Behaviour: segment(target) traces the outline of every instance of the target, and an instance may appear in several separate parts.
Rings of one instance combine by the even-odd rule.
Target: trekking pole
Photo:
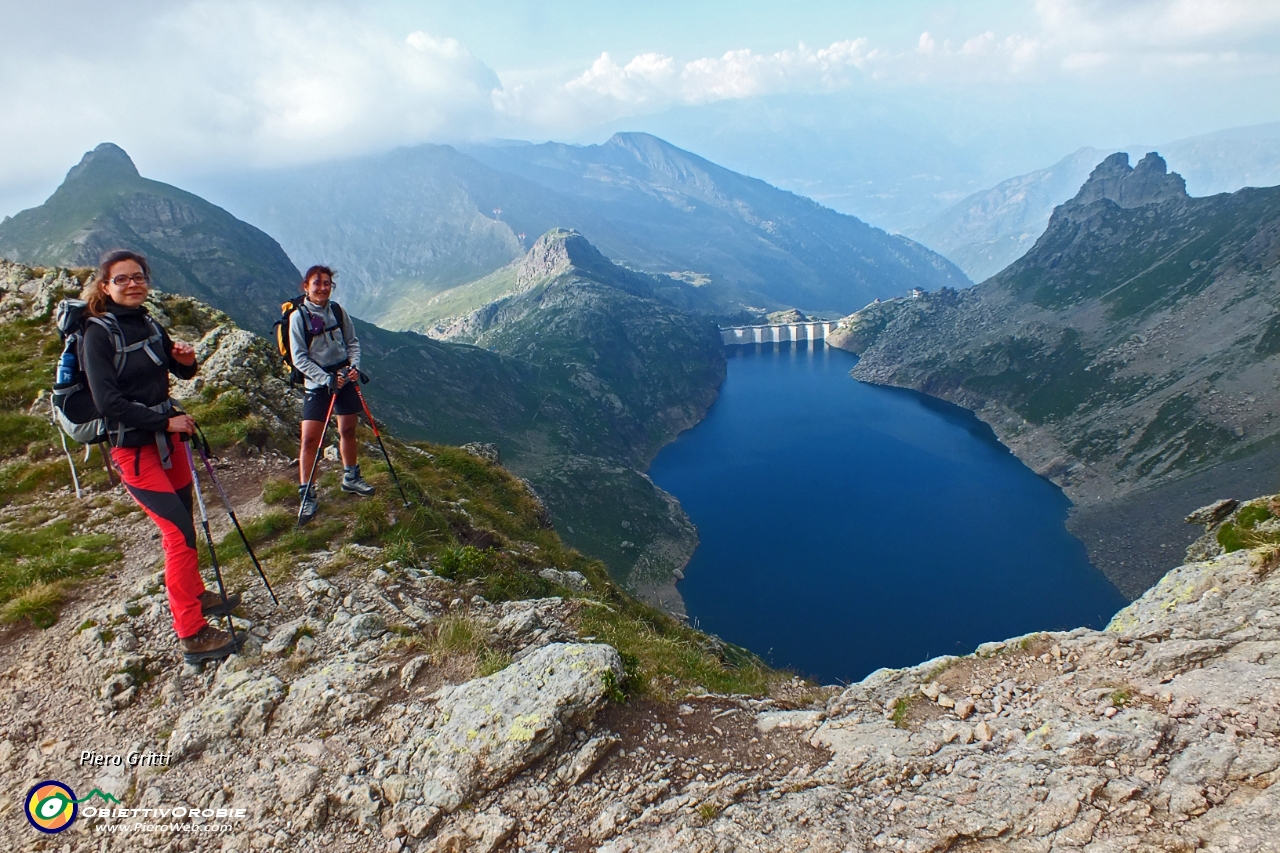
[[[184,453],[188,456],[193,478],[192,483],[203,527],[210,553],[211,563],[215,573],[220,595],[225,609],[228,601],[222,574],[217,558],[206,509],[199,483],[194,457],[189,447],[185,447]],[[238,654],[239,647],[229,607],[225,615],[233,647]],[[185,444],[179,440],[179,444]]]
[[[66,434],[63,429],[59,427],[57,419],[57,409],[53,402],[55,398],[51,397],[51,409],[53,416],[54,427],[58,432],[64,452],[68,459],[69,463],[74,487],[77,499],[82,499],[82,490],[80,484],[73,457],[67,445]]]
[[[259,562],[245,533],[242,528],[226,493],[216,476],[210,460],[209,444],[201,428],[197,424],[198,442],[196,436],[192,436],[192,443],[198,450],[209,478],[218,492],[231,520],[239,535],[273,602],[278,606],[279,602],[262,567]]]
[[[366,417],[377,440],[388,466],[394,481],[401,494],[405,508],[412,507],[399,480],[375,421],[363,396],[358,382],[355,387]]]
[[[318,462],[323,452],[324,440],[329,423],[332,418],[338,394],[334,393],[331,398],[319,442],[316,449],[316,454],[307,480],[305,484],[307,488],[307,495],[309,496]],[[304,501],[300,501],[297,524],[299,528],[302,524],[302,513]],[[299,461],[301,465],[301,448]]]

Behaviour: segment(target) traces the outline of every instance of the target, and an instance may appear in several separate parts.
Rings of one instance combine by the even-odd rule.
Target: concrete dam
[[[790,342],[808,342],[824,340],[828,333],[836,328],[838,321],[814,321],[810,322],[721,328],[722,341],[725,346]]]

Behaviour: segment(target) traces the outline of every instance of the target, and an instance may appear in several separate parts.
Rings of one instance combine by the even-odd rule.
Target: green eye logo
[[[50,780],[37,784],[31,788],[25,800],[25,810],[26,816],[31,825],[42,832],[51,834],[60,832],[72,824],[79,812],[74,792],[66,785],[58,781]]]

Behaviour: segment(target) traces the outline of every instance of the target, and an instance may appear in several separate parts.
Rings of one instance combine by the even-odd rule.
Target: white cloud
[[[1156,73],[1165,68],[1203,68],[1218,65],[1228,69],[1244,60],[1252,67],[1275,64],[1276,40],[1280,38],[1280,3],[1270,0],[1107,0],[1035,0],[1044,36],[1053,43],[1063,67],[1069,71],[1116,70],[1137,70]]]
[[[119,143],[148,169],[219,168],[313,161],[405,143],[489,133],[493,125],[492,91],[501,85],[496,75],[458,42],[421,32],[393,35],[336,6],[199,1],[169,6],[162,15],[122,18],[87,44],[50,43],[41,53],[9,51],[0,56],[0,114],[20,116],[25,127],[47,131],[44,144],[33,144],[32,134],[5,134],[0,143],[0,185],[16,182],[22,174],[68,168],[84,150],[105,139]]]
[[[838,41],[825,48],[811,49],[802,44],[796,48],[763,55],[748,49],[732,50],[722,55],[682,62],[670,56],[654,53],[639,54],[622,66],[606,51],[581,74],[560,85],[514,85],[495,95],[499,110],[510,119],[547,127],[575,123],[586,124],[674,105],[703,104],[721,100],[784,92],[828,91],[845,87],[877,54],[864,39]]]
[[[47,0],[6,11],[6,23],[39,50],[0,52],[0,113],[20,118],[22,130],[0,136],[0,198],[33,195],[99,141],[115,141],[132,153],[145,173],[160,175],[320,160],[407,144],[503,135],[565,138],[601,124],[670,108],[771,94],[827,92],[850,87],[860,80],[881,88],[897,85],[987,97],[1009,83],[1034,88],[1144,79],[1152,85],[1207,92],[1226,74],[1242,84],[1280,74],[1280,3],[1275,0],[1033,0],[1034,13],[1011,32],[1004,11],[965,26],[937,24],[904,44],[860,36],[773,52],[741,48],[713,56],[677,56],[651,50],[627,56],[603,51],[588,67],[566,70],[551,48],[544,67],[497,74],[463,44],[429,29],[392,31],[353,0],[177,0],[163,5],[143,0]]]

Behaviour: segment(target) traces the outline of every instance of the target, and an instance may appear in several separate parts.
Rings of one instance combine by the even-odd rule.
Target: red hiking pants
[[[207,624],[202,614],[199,597],[206,590],[200,573],[193,516],[192,474],[188,446],[170,437],[172,448],[170,469],[163,469],[156,445],[151,444],[141,447],[118,447],[112,449],[112,456],[119,469],[126,489],[160,529],[165,560],[165,581],[175,630],[180,638],[192,637]]]

